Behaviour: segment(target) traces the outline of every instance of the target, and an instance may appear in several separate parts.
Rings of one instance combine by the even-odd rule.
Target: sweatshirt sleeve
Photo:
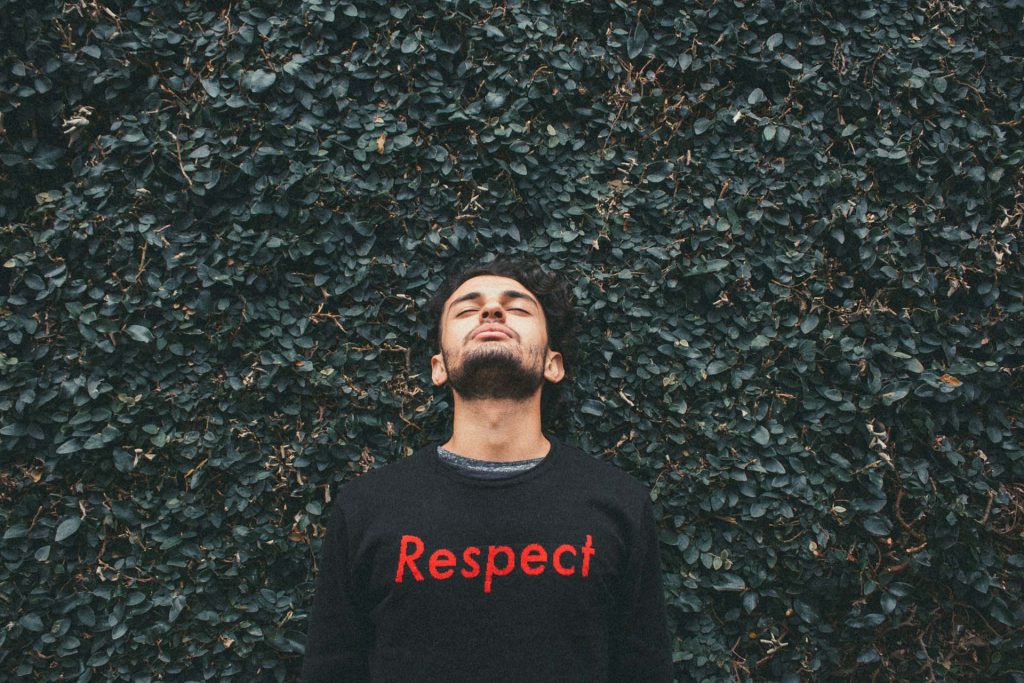
[[[347,532],[344,514],[336,503],[321,549],[321,558],[309,625],[301,678],[302,683],[337,682],[364,682],[369,680],[368,663],[372,626],[357,605],[350,580],[351,574],[347,554]]]
[[[657,528],[650,499],[646,494],[642,516],[641,532],[630,557],[621,595],[621,600],[615,614],[611,636],[610,670],[609,681],[632,681],[647,683],[673,683],[672,642],[668,628]]]

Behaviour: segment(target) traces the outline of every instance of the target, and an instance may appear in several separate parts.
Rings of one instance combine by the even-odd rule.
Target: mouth
[[[495,340],[512,338],[512,335],[507,332],[500,327],[496,326],[491,326],[477,332],[473,337],[475,339],[488,339]]]
[[[510,339],[511,337],[507,334],[503,332],[495,330],[479,332],[474,338],[480,340],[491,340]]]

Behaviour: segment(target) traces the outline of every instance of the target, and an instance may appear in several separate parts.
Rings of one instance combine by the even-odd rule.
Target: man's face
[[[431,357],[432,378],[435,385],[448,383],[461,398],[471,400],[491,398],[500,399],[527,400],[539,390],[545,380],[558,383],[564,375],[561,353],[549,351],[544,312],[535,296],[514,279],[499,276],[485,275],[466,280],[445,302],[440,325],[441,353]]]

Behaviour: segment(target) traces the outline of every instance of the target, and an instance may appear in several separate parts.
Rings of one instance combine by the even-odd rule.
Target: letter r
[[[417,581],[423,581],[424,578],[413,562],[420,557],[424,550],[424,545],[422,539],[414,535],[403,535],[401,539],[401,543],[395,579],[395,583],[401,583],[403,580],[404,565],[408,564],[411,573]],[[416,546],[412,554],[407,553],[409,544]]]

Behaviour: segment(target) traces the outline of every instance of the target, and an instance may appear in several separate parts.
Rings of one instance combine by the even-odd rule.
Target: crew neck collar
[[[550,470],[561,460],[563,447],[559,439],[545,432],[544,437],[551,443],[548,453],[534,466],[526,470],[509,476],[496,479],[483,479],[474,477],[448,465],[440,461],[437,450],[450,439],[450,436],[433,441],[421,451],[430,462],[430,466],[437,472],[450,479],[463,484],[475,487],[501,487],[515,485],[543,475]]]

